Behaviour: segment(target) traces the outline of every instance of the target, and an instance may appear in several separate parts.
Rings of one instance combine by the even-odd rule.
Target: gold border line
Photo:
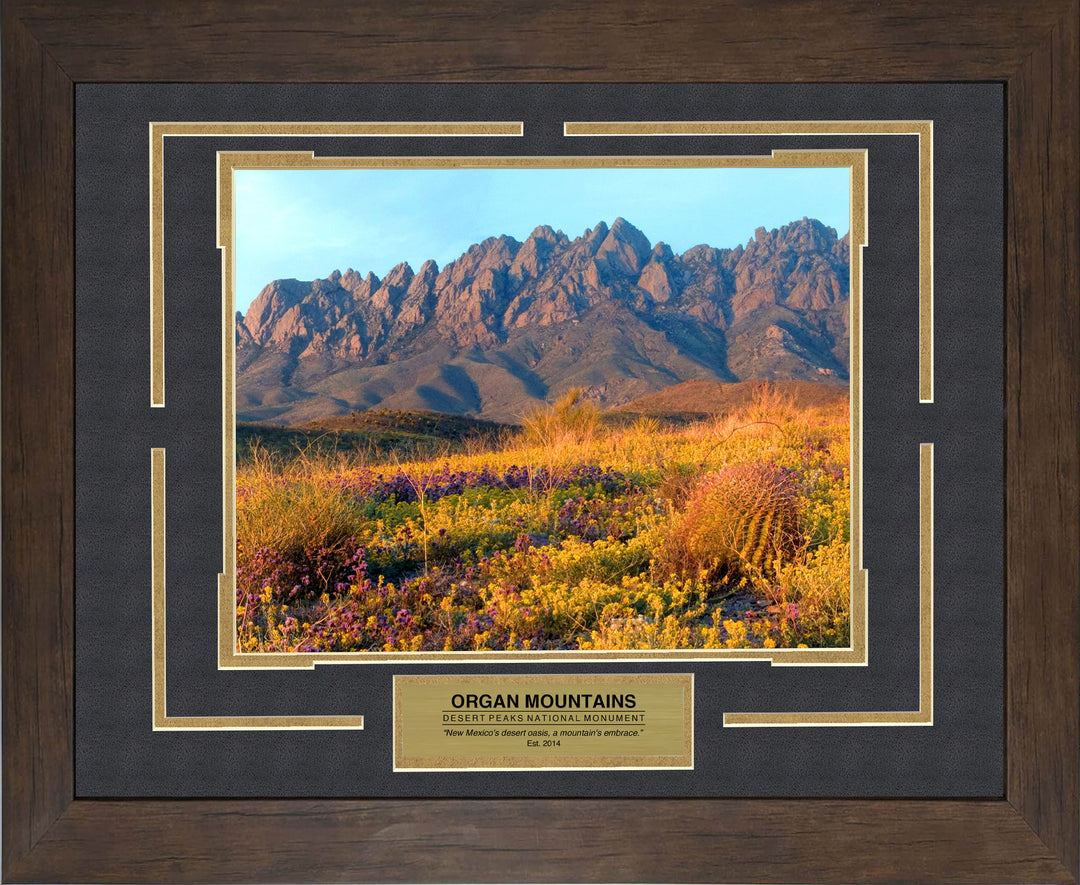
[[[917,138],[919,162],[919,229],[920,237],[919,260],[919,355],[918,386],[920,403],[932,403],[934,398],[933,253],[933,120],[900,121],[896,120],[863,121],[835,120],[831,121],[756,121],[750,122],[706,121],[564,122],[565,137],[604,136],[723,136],[834,135],[913,135]]]
[[[919,708],[913,711],[855,712],[730,712],[723,715],[723,727],[830,727],[863,726],[932,726],[934,694],[933,629],[933,583],[934,571],[933,534],[934,454],[933,443],[921,443],[920,448],[920,554],[919,573],[920,595],[919,682]]]
[[[777,666],[863,666],[867,665],[868,574],[861,566],[862,469],[861,464],[862,412],[862,251],[867,241],[867,154],[865,150],[778,150],[766,155],[753,156],[359,157],[316,157],[313,151],[218,152],[218,245],[222,252],[223,408],[223,571],[218,578],[218,666],[222,669],[311,669],[316,665],[395,662],[408,664],[443,663],[505,664],[512,661],[581,663],[608,660],[644,662],[686,660],[762,661]],[[611,651],[318,652],[238,652],[236,648],[235,375],[235,250],[234,173],[237,169],[344,168],[392,169],[411,168],[789,168],[794,167],[847,167],[850,171],[850,290],[851,329],[850,388],[851,562],[850,593],[851,645],[846,648],[674,649]]]
[[[151,455],[152,650],[152,726],[154,731],[246,730],[358,730],[364,727],[363,715],[349,716],[168,716],[166,709],[166,637],[165,556],[165,448],[151,448]]]
[[[164,408],[164,256],[163,213],[164,191],[163,169],[164,137],[169,136],[204,137],[209,136],[286,137],[521,137],[524,133],[523,122],[225,122],[149,122],[150,224],[151,239],[150,270],[150,408]]]
[[[913,134],[919,137],[920,175],[920,402],[933,402],[933,373],[932,174],[933,170],[932,121],[841,121],[785,124],[694,123],[624,124],[566,123],[564,135],[820,134]],[[920,537],[921,596],[920,601],[920,711],[909,713],[859,714],[786,714],[799,717],[801,723],[752,721],[755,717],[782,718],[785,714],[730,713],[725,716],[726,725],[815,725],[932,724],[932,691],[932,443],[921,447],[921,482],[922,529]],[[151,228],[152,242],[151,367],[152,394],[161,393],[159,405],[163,405],[163,336],[161,332],[163,312],[163,288],[162,261],[156,247],[162,246],[163,234],[161,223],[162,143],[155,135],[173,134],[180,135],[248,134],[255,135],[325,135],[328,129],[340,124],[151,124]],[[155,540],[160,532],[160,545],[154,544],[155,590],[161,573],[161,600],[155,592],[154,661],[156,666],[160,650],[162,668],[154,673],[154,708],[156,725],[159,702],[164,717],[164,623],[157,620],[158,611],[164,613],[163,577],[164,557],[164,451],[160,449],[162,473],[160,496],[155,484],[155,514],[158,500],[162,507],[161,519],[155,530]],[[166,717],[167,727],[229,727],[240,721],[235,717],[222,717],[224,724],[216,725],[217,717]],[[857,285],[861,288],[861,253],[852,234],[852,296]],[[508,660],[506,652],[493,652],[481,658],[482,662],[499,663]],[[857,318],[852,304],[852,338],[861,330],[861,313]],[[865,605],[861,621],[856,621],[856,608],[852,605],[852,630],[855,637],[860,622],[865,626]],[[419,652],[402,662],[423,663],[427,656]],[[737,650],[729,659],[762,659]],[[460,653],[446,653],[453,663],[465,662]],[[319,662],[332,663],[333,653],[316,656]],[[865,220],[865,150],[863,166],[863,216]],[[279,130],[282,125],[292,126],[293,132],[266,131],[269,126]],[[288,723],[288,717],[254,717],[262,723],[274,718]],[[857,486],[861,498],[861,475],[858,487],[852,469],[853,497]],[[827,716],[832,722],[806,720],[817,715]],[[862,721],[842,721],[850,715],[862,715]],[[304,125],[318,127],[319,132],[303,132]],[[479,132],[467,134],[522,134],[512,132]],[[246,131],[232,131],[232,127],[251,127]],[[394,135],[384,130],[371,135]],[[853,265],[859,264],[857,283]],[[645,656],[641,660],[656,660],[657,656]],[[313,667],[315,659],[300,666]],[[861,411],[861,400],[852,409]],[[856,203],[853,187],[852,212]],[[778,124],[787,132],[775,131]],[[670,660],[672,652],[662,652]],[[402,134],[439,134],[412,132]],[[891,723],[879,717],[891,717]],[[495,165],[489,162],[474,166]],[[274,659],[280,655],[263,655]],[[155,380],[161,381],[155,391]]]

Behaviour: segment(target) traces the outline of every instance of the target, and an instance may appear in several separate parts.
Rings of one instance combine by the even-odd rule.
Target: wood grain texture
[[[3,561],[3,857],[5,871],[43,835],[71,800],[73,789],[73,394],[73,292],[74,288],[72,86],[22,23],[5,13],[3,55],[3,240],[2,339],[2,433]]]
[[[1007,225],[1006,476],[1007,522],[1006,687],[1007,798],[1047,844],[1055,848],[1074,875],[1080,865],[1077,755],[1080,751],[1077,698],[1080,687],[1077,656],[1080,607],[1076,590],[1080,564],[1080,481],[1077,448],[1080,443],[1080,352],[1080,269],[1077,251],[1080,199],[1077,160],[1080,150],[1076,111],[1080,105],[1080,64],[1075,17],[1048,30],[1010,81],[1008,174]]]
[[[233,2],[186,0],[139,5],[118,0],[55,0],[22,3],[24,20],[67,73],[75,80],[280,81],[285,71],[295,81],[425,81],[640,82],[663,81],[734,82],[999,79],[1061,18],[1063,3],[1045,0],[1017,4],[1003,0],[922,0],[880,5],[857,0],[784,0],[762,14],[761,5],[741,0],[650,2],[551,0],[541,3],[470,0],[454,3],[336,0],[305,4],[303,10],[280,0]]]
[[[621,800],[250,801],[234,802],[76,802],[19,871],[19,879],[45,881],[58,866],[72,882],[105,881],[402,882],[713,882],[1069,882],[1070,876],[1017,814],[1003,801],[879,801]],[[114,834],[106,851],[99,842],[107,826]]]
[[[767,16],[753,2],[551,2],[541,5],[485,0],[450,4],[268,0],[157,3],[8,0],[3,21],[3,245],[2,431],[4,776],[3,861],[7,881],[796,881],[1077,882],[1080,877],[1078,603],[1080,579],[1080,310],[1078,12],[1076,0],[865,3],[860,0],[807,0],[770,4]],[[923,81],[936,79],[1004,81],[1008,95],[1006,319],[1007,670],[1007,795],[1002,801],[500,800],[311,802],[163,801],[72,801],[73,413],[72,83],[87,81],[747,81]]]

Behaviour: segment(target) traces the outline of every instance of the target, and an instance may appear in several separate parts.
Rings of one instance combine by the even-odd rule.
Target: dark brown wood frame
[[[9,0],[3,10],[2,476],[3,558],[3,874],[5,881],[737,881],[1078,882],[1079,869],[1080,574],[1080,334],[1080,16],[1076,0],[906,0],[888,5],[851,0],[677,2],[464,0],[453,4],[274,0],[144,2],[140,0]],[[799,82],[985,80],[1007,85],[1006,436],[1007,541],[1006,792],[998,801],[724,800],[97,801],[73,799],[73,83],[97,81],[216,81]]]

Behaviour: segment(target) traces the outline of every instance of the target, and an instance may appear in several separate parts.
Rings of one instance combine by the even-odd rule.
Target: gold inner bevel
[[[246,668],[308,669],[318,664],[399,662],[486,663],[549,660],[573,662],[604,660],[635,661],[676,660],[755,660],[783,666],[862,666],[867,661],[867,572],[861,566],[862,471],[861,466],[862,411],[862,248],[867,245],[867,155],[865,150],[781,150],[758,156],[430,157],[318,157],[311,151],[223,151],[218,153],[218,245],[222,252],[223,443],[223,570],[218,579],[218,664],[221,669]],[[237,652],[235,641],[235,405],[234,174],[235,170],[296,169],[427,169],[469,168],[520,169],[685,168],[808,168],[813,166],[850,169],[850,295],[851,325],[850,393],[851,413],[851,644],[848,648],[674,649],[621,651],[353,652],[287,653]]]

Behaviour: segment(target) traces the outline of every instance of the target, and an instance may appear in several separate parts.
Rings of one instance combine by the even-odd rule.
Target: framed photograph
[[[4,874],[11,881],[1078,881],[1078,368],[1078,15],[1072,4],[1046,3],[1021,20],[961,5],[898,18],[826,6],[808,33],[805,9],[785,3],[764,18],[747,6],[559,4],[542,12],[474,4],[392,8],[188,3],[148,10],[115,0],[100,5],[9,3],[4,22]]]

